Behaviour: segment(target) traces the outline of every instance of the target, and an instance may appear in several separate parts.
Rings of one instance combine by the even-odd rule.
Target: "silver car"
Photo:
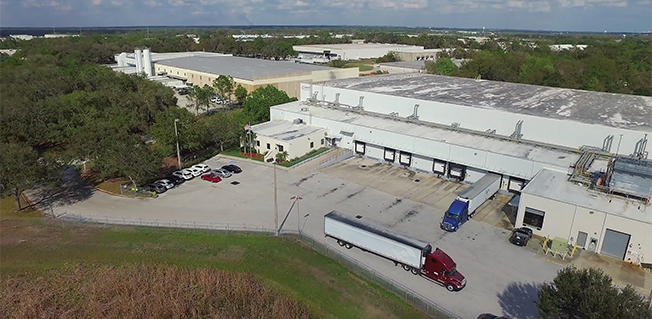
[[[229,171],[225,169],[219,168],[221,169],[213,169],[212,172],[219,176],[223,178],[228,178],[232,176],[232,173]]]

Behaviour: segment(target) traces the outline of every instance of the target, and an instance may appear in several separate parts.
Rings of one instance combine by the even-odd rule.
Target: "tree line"
[[[39,184],[56,184],[61,178],[62,167],[89,162],[88,168],[100,179],[125,177],[137,184],[155,178],[160,171],[163,158],[173,154],[176,141],[174,126],[176,121],[182,152],[192,152],[208,147],[230,148],[239,146],[244,123],[254,124],[268,119],[270,103],[282,103],[292,100],[283,92],[273,87],[262,88],[249,95],[236,88],[244,106],[242,110],[225,111],[203,116],[195,116],[186,110],[177,107],[177,100],[172,89],[141,76],[121,74],[96,64],[100,55],[88,54],[76,46],[77,41],[59,42],[36,41],[30,44],[31,49],[11,57],[4,57],[0,63],[0,101],[2,113],[0,119],[0,190],[3,195],[14,195],[17,200],[23,191]],[[230,92],[229,84],[218,83],[218,91]]]

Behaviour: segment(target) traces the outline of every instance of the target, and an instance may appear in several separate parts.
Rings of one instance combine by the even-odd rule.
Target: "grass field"
[[[96,267],[131,267],[136,264],[151,267],[179,267],[199,272],[209,270],[250,274],[264,285],[298,303],[297,309],[308,309],[310,317],[323,318],[426,318],[426,316],[395,296],[350,272],[336,262],[317,253],[297,241],[273,237],[245,236],[232,236],[200,232],[129,228],[103,228],[66,223],[64,228],[57,221],[47,221],[35,216],[34,212],[15,212],[12,198],[5,198],[0,203],[1,232],[0,239],[0,253],[2,257],[0,272],[3,286],[10,280],[18,280],[44,276],[53,270],[74,269],[80,265],[92,265]]]

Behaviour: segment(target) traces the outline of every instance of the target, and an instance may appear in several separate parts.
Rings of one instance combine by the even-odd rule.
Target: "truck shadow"
[[[538,300],[538,296],[541,284],[513,282],[509,284],[503,292],[497,294],[501,308],[503,309],[503,313],[510,318],[529,319],[536,319],[540,318],[538,308],[536,304]]]

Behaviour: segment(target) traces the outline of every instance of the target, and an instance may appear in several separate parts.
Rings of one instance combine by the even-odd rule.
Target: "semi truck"
[[[442,229],[450,232],[454,232],[458,230],[462,224],[469,220],[475,213],[478,208],[488,199],[494,196],[500,188],[501,180],[501,176],[494,174],[488,173],[464,191],[458,195],[456,199],[452,202],[449,208],[446,212],[440,225]]]
[[[324,232],[326,236],[335,239],[339,245],[349,249],[356,247],[362,250],[376,255],[394,262],[395,266],[400,266],[405,270],[446,287],[447,291],[458,291],[464,288],[466,284],[466,278],[456,270],[456,262],[442,250],[438,248],[432,251],[432,246],[427,242],[409,237],[376,224],[363,220],[361,216],[351,217],[336,211],[332,211],[324,216]]]

